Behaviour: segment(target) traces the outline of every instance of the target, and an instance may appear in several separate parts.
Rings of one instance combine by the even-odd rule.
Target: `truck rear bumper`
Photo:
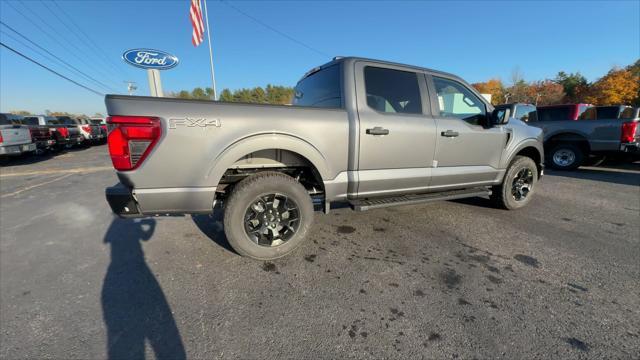
[[[640,142],[634,142],[632,143],[625,143],[621,144],[621,151],[626,153],[630,153],[639,154],[640,152]]]
[[[216,187],[178,188],[136,189],[131,189],[120,183],[112,187],[106,188],[106,198],[113,212],[119,216],[124,217],[133,217],[151,215],[186,214],[189,213],[211,213],[213,210],[213,202],[215,198]]]
[[[36,144],[34,143],[28,143],[26,144],[14,145],[10,145],[0,146],[0,155],[18,155],[26,152],[35,151],[36,149]]]
[[[137,204],[130,190],[119,182],[117,185],[107,188],[105,191],[106,198],[113,212],[120,217],[133,217],[142,216]]]

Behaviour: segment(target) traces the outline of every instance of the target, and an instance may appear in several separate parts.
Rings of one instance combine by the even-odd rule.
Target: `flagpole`
[[[212,54],[212,48],[210,32],[209,20],[208,19],[207,0],[203,0],[204,2],[205,17],[206,19],[208,41],[210,57],[210,61],[211,77],[213,89],[213,96],[214,100],[217,100],[217,95],[214,68]]]

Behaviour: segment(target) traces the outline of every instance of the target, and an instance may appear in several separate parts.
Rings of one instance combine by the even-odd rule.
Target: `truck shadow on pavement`
[[[200,231],[206,235],[210,239],[218,245],[228,251],[234,254],[237,254],[233,248],[229,244],[224,232],[222,211],[217,209],[212,215],[193,215],[192,219]]]
[[[546,170],[545,173],[548,176],[555,176],[586,180],[605,182],[626,185],[631,185],[640,186],[640,165],[637,166],[632,166],[616,168],[610,167],[582,167],[572,171],[568,171]],[[637,164],[629,164],[633,165]]]
[[[107,329],[107,350],[109,359],[118,359],[131,358],[140,359],[145,357],[145,339],[149,343],[157,359],[186,359],[184,346],[169,305],[159,284],[145,261],[142,245],[142,241],[148,241],[153,235],[156,224],[155,219],[129,220],[115,218],[112,222],[104,238],[104,242],[111,245],[111,261],[104,279],[101,297],[103,316]]]

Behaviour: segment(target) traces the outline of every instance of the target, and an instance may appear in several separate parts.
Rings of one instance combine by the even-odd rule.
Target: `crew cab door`
[[[358,178],[357,196],[361,197],[416,192],[427,188],[430,180],[435,141],[435,123],[429,115],[430,109],[426,82],[423,74],[395,66],[364,62],[356,62],[355,67],[356,97],[359,122],[359,133]]]
[[[508,134],[506,129],[502,126],[492,127],[488,126],[490,120],[486,105],[478,95],[457,79],[436,75],[427,75],[432,97],[432,108],[437,129],[437,136],[434,160],[434,168],[432,172],[431,188],[435,190],[489,184],[497,180],[503,172],[499,167],[501,156],[505,148]]]

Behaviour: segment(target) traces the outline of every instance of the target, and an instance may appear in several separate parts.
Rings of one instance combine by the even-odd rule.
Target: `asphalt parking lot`
[[[15,160],[0,169],[0,357],[4,359],[31,358],[185,358],[592,358],[639,358],[640,350],[640,163],[617,167],[583,168],[574,172],[547,172],[530,207],[512,212],[491,208],[485,199],[443,202],[355,213],[345,208],[317,215],[310,239],[290,256],[273,262],[259,262],[237,256],[226,243],[219,217],[194,216],[128,220],[113,218],[103,195],[104,188],[117,182],[104,145],[48,157]]]

